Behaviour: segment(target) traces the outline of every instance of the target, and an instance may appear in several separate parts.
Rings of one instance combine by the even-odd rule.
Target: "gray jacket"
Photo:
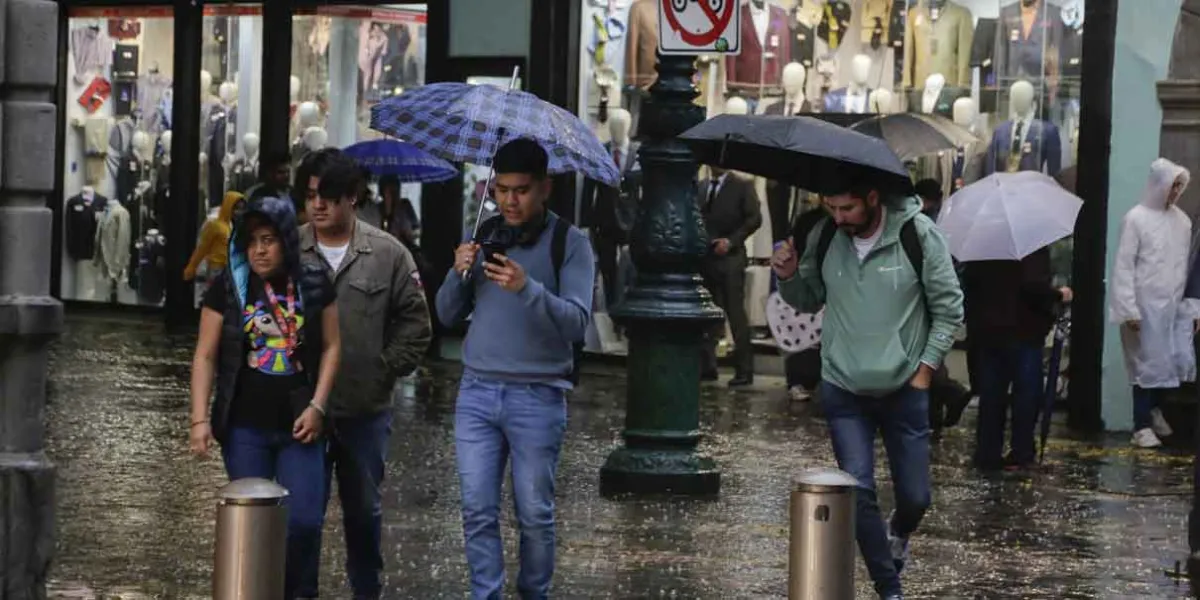
[[[366,223],[358,221],[341,267],[335,274],[319,251],[311,224],[300,227],[301,260],[322,265],[336,287],[342,353],[339,370],[330,400],[331,415],[337,417],[368,416],[390,408],[391,392],[396,378],[410,374],[424,356],[431,339],[430,317],[420,277],[411,254],[393,237]]]

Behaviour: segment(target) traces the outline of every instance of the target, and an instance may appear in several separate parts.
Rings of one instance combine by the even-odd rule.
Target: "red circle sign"
[[[664,13],[671,28],[678,33],[682,41],[692,46],[706,46],[716,42],[729,24],[731,19],[738,4],[737,0],[724,0],[724,9],[719,16],[709,5],[707,0],[686,0],[694,3],[702,9],[712,25],[712,29],[702,33],[694,33],[683,28],[672,5],[672,0],[661,0]]]

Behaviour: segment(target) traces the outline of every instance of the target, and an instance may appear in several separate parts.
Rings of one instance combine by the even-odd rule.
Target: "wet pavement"
[[[155,318],[101,317],[72,315],[54,353],[48,411],[48,446],[59,470],[58,551],[49,594],[58,598],[208,598],[216,488],[226,481],[218,459],[197,460],[186,455],[188,376],[192,337],[165,335]],[[559,473],[559,562],[553,592],[560,598],[767,598],[787,596],[787,502],[790,477],[806,466],[833,464],[826,429],[811,404],[789,403],[778,379],[752,391],[734,393],[718,386],[705,387],[702,403],[705,449],[715,457],[724,475],[719,500],[604,500],[598,496],[598,469],[618,439],[624,413],[624,378],[610,373],[588,374],[569,402],[569,425]],[[1090,441],[1054,436],[1044,470],[1031,474],[981,475],[968,468],[969,431],[953,429],[934,447],[934,505],[912,544],[913,559],[905,573],[907,598],[1186,598],[1187,582],[1177,584],[1165,571],[1186,555],[1186,517],[1190,502],[1190,458],[1180,453],[1131,451],[1124,435]],[[398,392],[385,498],[386,598],[460,598],[466,595],[466,566],[462,555],[452,432],[456,364],[434,364],[432,375]],[[330,508],[321,578],[324,598],[346,598],[339,515]],[[515,577],[515,535],[511,514],[504,515],[510,580]],[[859,566],[859,598],[872,598],[864,569]]]

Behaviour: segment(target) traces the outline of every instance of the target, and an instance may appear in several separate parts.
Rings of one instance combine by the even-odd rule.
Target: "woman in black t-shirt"
[[[214,439],[220,443],[226,471],[232,480],[251,477],[273,479],[288,490],[289,518],[285,598],[316,597],[321,530],[325,503],[325,443],[321,437],[327,401],[340,360],[340,341],[333,286],[321,269],[301,265],[295,214],[289,202],[276,198],[263,198],[250,203],[231,235],[228,269],[213,279],[205,295],[192,374],[190,443],[193,453],[206,455]],[[210,419],[209,397],[215,390]]]

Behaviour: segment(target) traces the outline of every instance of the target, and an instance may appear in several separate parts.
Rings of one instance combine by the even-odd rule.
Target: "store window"
[[[293,20],[290,153],[293,165],[297,165],[309,152],[327,147],[344,148],[357,142],[384,137],[369,128],[371,106],[383,100],[425,83],[427,35],[427,12],[424,4],[388,4],[372,6],[324,6],[296,11]],[[420,184],[405,183],[401,187],[401,197],[409,201],[421,219]],[[379,193],[374,193],[374,201],[380,201]]]
[[[936,178],[946,195],[994,171],[1039,170],[1055,177],[1074,165],[1078,123],[1084,0],[740,0],[741,52],[738,56],[698,56],[699,102],[709,113],[812,114],[847,125],[870,114],[899,112],[934,113],[972,130],[980,141],[968,147],[914,159],[911,165],[915,178]],[[635,138],[640,104],[654,78],[658,0],[592,1],[581,1],[580,116],[591,122],[602,141],[621,134],[626,120],[608,118],[619,109],[629,110]],[[789,222],[802,208],[814,205],[794,190],[765,190],[777,205],[771,212],[776,221]],[[786,230],[786,224],[772,224],[776,237]]]
[[[166,211],[196,208],[202,212],[217,204],[224,191],[238,187],[232,166],[252,162],[258,146],[250,134],[257,128],[258,64],[261,18],[256,6],[221,5],[205,7],[202,72],[174,74],[174,16],[171,7],[73,8],[68,13],[67,99],[64,174],[62,294],[63,299],[155,306],[165,301],[165,244],[180,242],[166,239],[159,226]],[[170,200],[173,87],[175,77],[200,77],[205,114],[201,127],[201,196],[208,202],[179,202]],[[200,278],[209,264],[199,261]],[[182,242],[194,248],[195,238]],[[253,107],[239,113],[238,105]]]

